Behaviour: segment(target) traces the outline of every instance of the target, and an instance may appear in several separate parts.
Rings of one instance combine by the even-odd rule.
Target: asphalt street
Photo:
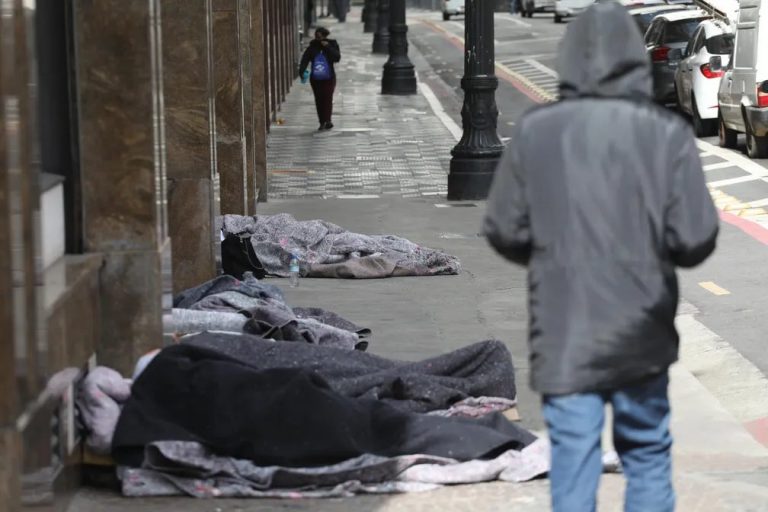
[[[747,158],[742,136],[737,151],[717,148],[717,137],[700,140],[701,156],[709,186],[722,214],[722,229],[717,253],[703,267],[682,273],[683,302],[697,313],[696,318],[716,335],[719,343],[715,350],[725,347],[740,360],[740,364],[704,382],[711,392],[736,409],[755,397],[726,395],[723,390],[729,386],[729,380],[751,378],[761,381],[763,390],[768,372],[768,353],[765,334],[768,324],[768,271],[765,264],[768,258],[768,216],[765,208],[768,204],[768,160],[751,160]],[[511,136],[515,122],[527,110],[538,104],[555,100],[557,88],[557,49],[568,24],[555,24],[551,15],[538,14],[532,19],[498,13],[495,25],[496,70],[499,81],[497,101],[500,112],[498,132],[506,140]],[[416,12],[409,15],[410,42],[432,70],[421,73],[420,79],[433,89],[448,117],[460,125],[460,103],[463,97],[460,82],[463,71],[463,18],[443,22],[438,13]],[[765,402],[759,401],[751,407],[763,407]]]

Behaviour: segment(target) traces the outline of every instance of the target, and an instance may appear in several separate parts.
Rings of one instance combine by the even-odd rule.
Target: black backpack
[[[251,240],[251,235],[247,233],[228,234],[221,243],[221,249],[222,265],[224,273],[232,276],[241,281],[245,272],[251,272],[255,278],[262,279],[266,276],[266,272],[255,253]]]

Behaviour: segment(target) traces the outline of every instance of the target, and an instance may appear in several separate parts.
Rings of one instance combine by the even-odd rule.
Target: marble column
[[[268,19],[267,34],[269,41],[269,66],[271,122],[276,121],[278,108],[281,100],[279,98],[279,60],[276,15],[277,10],[276,8],[278,0],[267,0],[267,15]]]
[[[243,103],[243,85],[240,50],[239,0],[213,0],[213,40],[214,72],[216,91],[216,144],[217,164],[221,185],[221,214],[233,214],[244,215],[248,212],[247,152],[245,134]]]
[[[215,255],[211,241],[215,235],[215,217],[218,211],[214,189],[216,168],[215,147],[215,123],[213,75],[211,52],[212,0],[161,0],[163,13],[179,13],[162,17],[163,45],[163,74],[166,132],[166,160],[168,184],[168,221],[173,250],[173,288],[176,293],[211,279],[215,276]]]
[[[266,148],[267,126],[269,122],[268,101],[268,79],[265,61],[267,54],[267,49],[264,43],[265,39],[264,22],[264,6],[265,0],[252,0],[251,10],[252,50],[253,66],[252,80],[254,151],[254,164],[255,186],[258,193],[257,201],[266,201],[268,188]],[[249,214],[255,214],[256,205],[252,204],[254,210]]]
[[[77,97],[79,113],[85,251],[103,253],[105,261],[101,274],[101,341],[98,354],[100,363],[129,375],[138,357],[162,344],[162,315],[167,303],[170,271],[170,245],[167,232],[165,155],[160,8],[159,0],[150,0],[126,2],[122,0],[75,0],[73,17],[77,52]]]
[[[0,409],[0,504],[7,510],[19,510],[21,495],[21,478],[24,468],[22,457],[22,441],[18,426],[18,419],[23,407],[34,401],[42,387],[44,375],[38,356],[38,287],[40,272],[37,262],[39,238],[39,190],[37,184],[39,173],[39,153],[36,134],[36,67],[34,57],[34,6],[27,6],[20,0],[5,0],[0,3],[0,119],[0,298]]]
[[[8,155],[16,149],[9,144],[18,133],[18,121],[9,118],[6,108],[0,108],[0,296],[4,298],[0,303],[0,351],[0,502],[13,511],[18,510],[20,495],[18,476],[20,472],[18,435],[15,426],[18,409],[18,393],[16,375],[14,301],[6,298],[14,297],[13,282],[14,270],[12,260],[13,253],[12,242],[15,236],[13,226],[13,215],[10,207],[11,194],[15,192],[11,178],[12,169]],[[15,51],[13,6],[2,5],[0,15],[0,35],[11,37],[0,37],[0,104],[4,105],[15,98],[16,91],[14,59],[9,58]]]
[[[245,166],[247,201],[245,215],[254,214],[256,206],[255,155],[255,127],[253,86],[255,61],[253,53],[252,13],[254,0],[239,0],[238,7],[239,37],[241,70],[241,86],[243,98],[243,120],[246,151],[246,168]]]

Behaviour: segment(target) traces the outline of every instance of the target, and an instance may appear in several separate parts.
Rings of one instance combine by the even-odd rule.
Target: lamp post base
[[[454,157],[451,161],[448,179],[448,192],[447,199],[452,201],[467,200],[483,200],[487,198],[493,180],[499,157],[495,156],[485,158],[471,157]]]
[[[372,53],[377,54],[382,54],[387,55],[389,52],[389,35],[388,30],[386,35],[381,34],[378,32],[374,34],[373,44],[372,49]]]
[[[384,65],[382,81],[382,94],[387,95],[412,95],[417,93],[417,82],[413,64],[399,65]]]

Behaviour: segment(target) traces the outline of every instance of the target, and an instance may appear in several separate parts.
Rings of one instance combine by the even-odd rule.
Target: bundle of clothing
[[[208,331],[246,333],[277,341],[301,342],[350,350],[366,350],[371,330],[355,324],[332,312],[317,308],[292,308],[286,302],[282,292],[279,288],[256,279],[247,273],[242,281],[230,276],[220,276],[210,281],[181,293],[174,299],[173,320],[172,330],[180,335]]]
[[[223,236],[248,235],[256,256],[268,275],[288,278],[290,262],[293,256],[298,258],[302,275],[308,277],[369,279],[402,276],[456,275],[462,268],[458,258],[433,249],[425,248],[399,237],[390,235],[367,235],[350,232],[334,224],[321,220],[299,221],[287,213],[270,216],[249,216],[227,215],[223,217]]]
[[[369,492],[406,492],[432,489],[440,485],[494,480],[525,481],[548,471],[548,447],[500,413],[515,405],[514,372],[510,354],[501,342],[488,341],[417,363],[392,361],[369,354],[299,343],[275,343],[247,334],[203,333],[183,338],[180,343],[157,352],[127,391],[128,382],[107,368],[92,370],[81,387],[78,403],[91,427],[87,443],[94,449],[109,452],[121,467],[123,494],[130,496],[188,495],[202,497],[280,497],[341,496]]]

